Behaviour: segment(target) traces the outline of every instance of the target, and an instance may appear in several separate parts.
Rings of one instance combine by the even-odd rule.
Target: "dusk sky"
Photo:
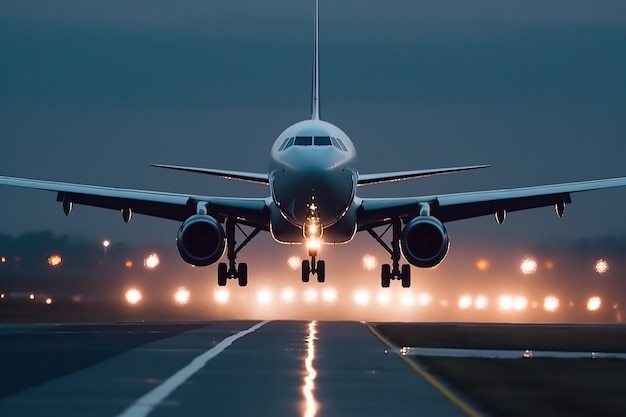
[[[0,174],[81,183],[210,195],[267,196],[268,188],[148,167],[151,162],[265,172],[271,144],[286,126],[309,117],[313,0],[228,1],[32,1],[10,0],[0,2]],[[626,176],[626,3],[622,1],[539,0],[502,2],[497,0],[419,1],[328,0],[321,3],[320,42],[322,118],[339,126],[352,138],[358,150],[360,173],[491,163],[487,170],[358,189],[362,196],[412,196]],[[562,220],[549,208],[510,214],[502,227],[491,216],[447,225],[452,241],[539,242],[625,234],[626,188],[574,194]],[[0,232],[16,234],[39,229],[135,242],[155,241],[173,244],[179,223],[137,216],[127,226],[118,212],[78,206],[67,220],[54,193],[1,187]],[[384,253],[370,237],[362,236],[374,253]]]

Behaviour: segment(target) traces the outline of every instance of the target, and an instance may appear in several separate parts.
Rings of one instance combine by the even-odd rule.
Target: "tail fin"
[[[319,42],[319,0],[315,0],[314,29],[314,45],[313,58],[312,81],[312,91],[311,114],[311,120],[320,120],[320,112],[319,69],[319,47],[318,49]]]

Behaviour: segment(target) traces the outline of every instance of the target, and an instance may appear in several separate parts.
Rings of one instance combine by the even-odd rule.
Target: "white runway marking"
[[[264,325],[269,321],[263,321],[255,325],[248,329],[228,337],[215,346],[194,359],[186,366],[178,371],[164,382],[140,398],[117,417],[145,417],[157,406],[163,402],[172,392],[199,370],[206,365],[208,361],[216,356],[223,351],[235,341],[255,331]]]

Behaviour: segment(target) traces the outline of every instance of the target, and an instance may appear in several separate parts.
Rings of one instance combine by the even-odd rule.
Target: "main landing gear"
[[[383,288],[389,288],[391,280],[401,280],[402,287],[407,288],[411,286],[411,272],[410,265],[404,264],[400,266],[399,262],[401,258],[400,248],[401,230],[401,222],[399,218],[394,218],[389,226],[381,234],[377,234],[373,229],[366,229],[371,236],[391,255],[392,264],[383,264],[381,268],[381,284]],[[392,228],[392,236],[391,247],[386,243],[381,238]]]
[[[218,263],[217,280],[219,286],[225,286],[228,279],[237,279],[239,286],[246,286],[248,281],[248,269],[246,263],[240,263],[237,268],[236,257],[237,253],[253,239],[261,230],[260,228],[254,229],[250,234],[246,234],[244,231],[234,219],[228,218],[225,223],[225,230],[227,242],[227,255],[228,263]],[[244,241],[238,246],[236,246],[235,233],[237,227],[245,237]]]

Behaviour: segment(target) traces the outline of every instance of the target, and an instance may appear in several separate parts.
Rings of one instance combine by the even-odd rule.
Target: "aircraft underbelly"
[[[355,189],[355,176],[352,170],[346,169],[333,170],[317,172],[289,172],[285,170],[278,170],[274,173],[272,186],[274,201],[286,219],[296,227],[302,227],[309,213],[309,204],[315,203],[323,227],[329,227],[336,223],[341,217],[345,215],[353,200]]]

